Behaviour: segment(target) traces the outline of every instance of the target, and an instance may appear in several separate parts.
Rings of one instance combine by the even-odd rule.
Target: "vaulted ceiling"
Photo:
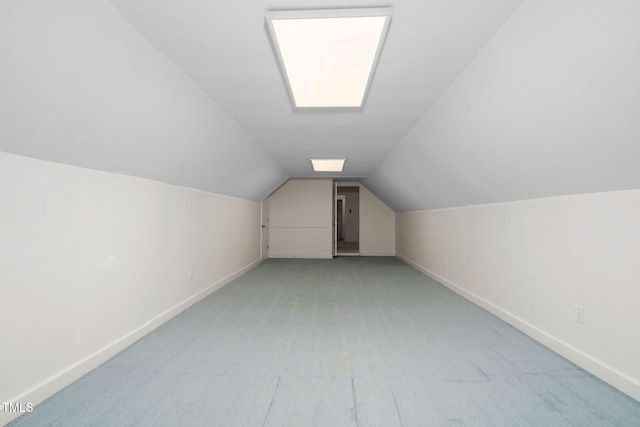
[[[629,0],[599,1],[559,0],[394,0],[383,3],[354,0],[347,2],[306,1],[303,8],[392,7],[391,25],[363,112],[296,112],[291,106],[265,25],[265,12],[300,8],[300,3],[287,0],[234,1],[109,0],[81,1],[10,0],[0,3],[0,150],[52,161],[148,178],[254,200],[261,199],[289,177],[330,177],[361,180],[396,211],[426,209],[640,187],[640,121],[636,120],[640,112],[640,30],[634,17],[640,16],[640,2]],[[340,174],[313,173],[310,157],[347,157],[345,171]]]
[[[306,113],[293,111],[265,26],[265,11],[300,8],[300,1],[274,0],[212,2],[208,0],[192,0],[181,2],[170,0],[111,0],[121,13],[157,48],[189,76],[276,159],[289,176],[314,176],[309,159],[313,157],[347,157],[347,161],[343,176],[365,177],[371,174],[392,149],[412,128],[520,4],[522,0],[493,0],[489,2],[470,0],[403,0],[373,5],[370,0],[354,0],[347,3],[350,8],[391,5],[392,11],[391,25],[364,111],[359,113]],[[346,7],[345,2],[304,1],[304,9]]]

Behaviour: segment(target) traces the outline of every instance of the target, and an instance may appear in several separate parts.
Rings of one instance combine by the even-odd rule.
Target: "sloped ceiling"
[[[150,44],[106,1],[67,0],[63,1],[0,1],[0,150],[51,161],[152,179],[160,181],[258,201],[288,177],[281,167],[240,125],[174,64]]]
[[[364,111],[360,113],[307,113],[293,112],[265,25],[265,11],[301,8],[301,2],[286,0],[264,0],[213,2],[209,0],[192,0],[181,2],[170,0],[110,0],[127,19],[156,47],[183,70],[278,161],[288,175],[295,177],[317,176],[312,170],[309,157],[347,157],[347,162],[342,177],[365,177],[374,171],[389,152],[409,131],[520,4],[523,0],[495,0],[479,2],[475,0],[399,0],[382,3],[365,0],[336,1],[316,0],[305,1],[302,7],[308,9],[352,8],[390,6],[392,10],[391,25]]]
[[[640,188],[640,26],[637,18],[640,14],[640,1],[611,1],[527,1],[510,19],[416,126],[398,145],[377,170],[363,182],[397,211],[412,211],[585,193]]]
[[[107,0],[82,1],[8,0],[0,4],[0,150],[70,164],[148,178],[254,200],[262,198],[288,177],[333,176],[312,173],[309,157],[348,157],[344,173],[336,177],[360,179],[397,212],[639,187],[639,116],[640,32],[633,17],[640,16],[640,3],[634,0],[535,0],[399,0],[382,3],[306,1],[304,8],[375,7],[390,6],[393,11],[391,26],[363,113],[295,113],[291,107],[264,23],[265,11],[300,8],[300,3],[288,0],[215,2],[202,0]]]
[[[172,0],[82,1],[9,0],[0,5],[0,55],[4,60],[0,72],[0,119],[0,150],[69,164],[139,176],[245,198],[260,199],[288,177],[318,176],[311,171],[309,157],[347,156],[348,162],[342,177],[362,178],[370,174],[415,124],[523,0],[494,0],[480,4],[474,0],[406,0],[382,4],[394,8],[391,27],[365,110],[361,113],[299,114],[292,110],[265,26],[264,15],[267,10],[299,8],[299,3],[284,0],[223,2],[196,0],[177,2]],[[305,1],[304,8],[382,6],[359,0],[345,2]]]

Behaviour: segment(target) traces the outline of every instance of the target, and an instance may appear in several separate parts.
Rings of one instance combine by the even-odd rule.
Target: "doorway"
[[[336,185],[335,212],[335,221],[336,227],[335,238],[336,242],[335,251],[335,255],[359,255],[360,228],[359,199],[359,186],[355,185]]]

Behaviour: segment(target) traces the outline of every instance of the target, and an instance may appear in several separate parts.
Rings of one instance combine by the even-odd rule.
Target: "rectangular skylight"
[[[361,108],[367,95],[373,74],[390,21],[390,8],[377,8],[375,9],[354,9],[269,12],[266,17],[277,56],[296,108],[318,108]]]
[[[314,171],[319,172],[342,172],[344,165],[346,159],[342,158],[343,159],[310,159],[312,163]]]

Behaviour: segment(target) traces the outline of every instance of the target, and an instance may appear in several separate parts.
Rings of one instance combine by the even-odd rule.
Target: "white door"
[[[264,199],[261,203],[261,249],[262,259],[269,258],[269,199]]]

